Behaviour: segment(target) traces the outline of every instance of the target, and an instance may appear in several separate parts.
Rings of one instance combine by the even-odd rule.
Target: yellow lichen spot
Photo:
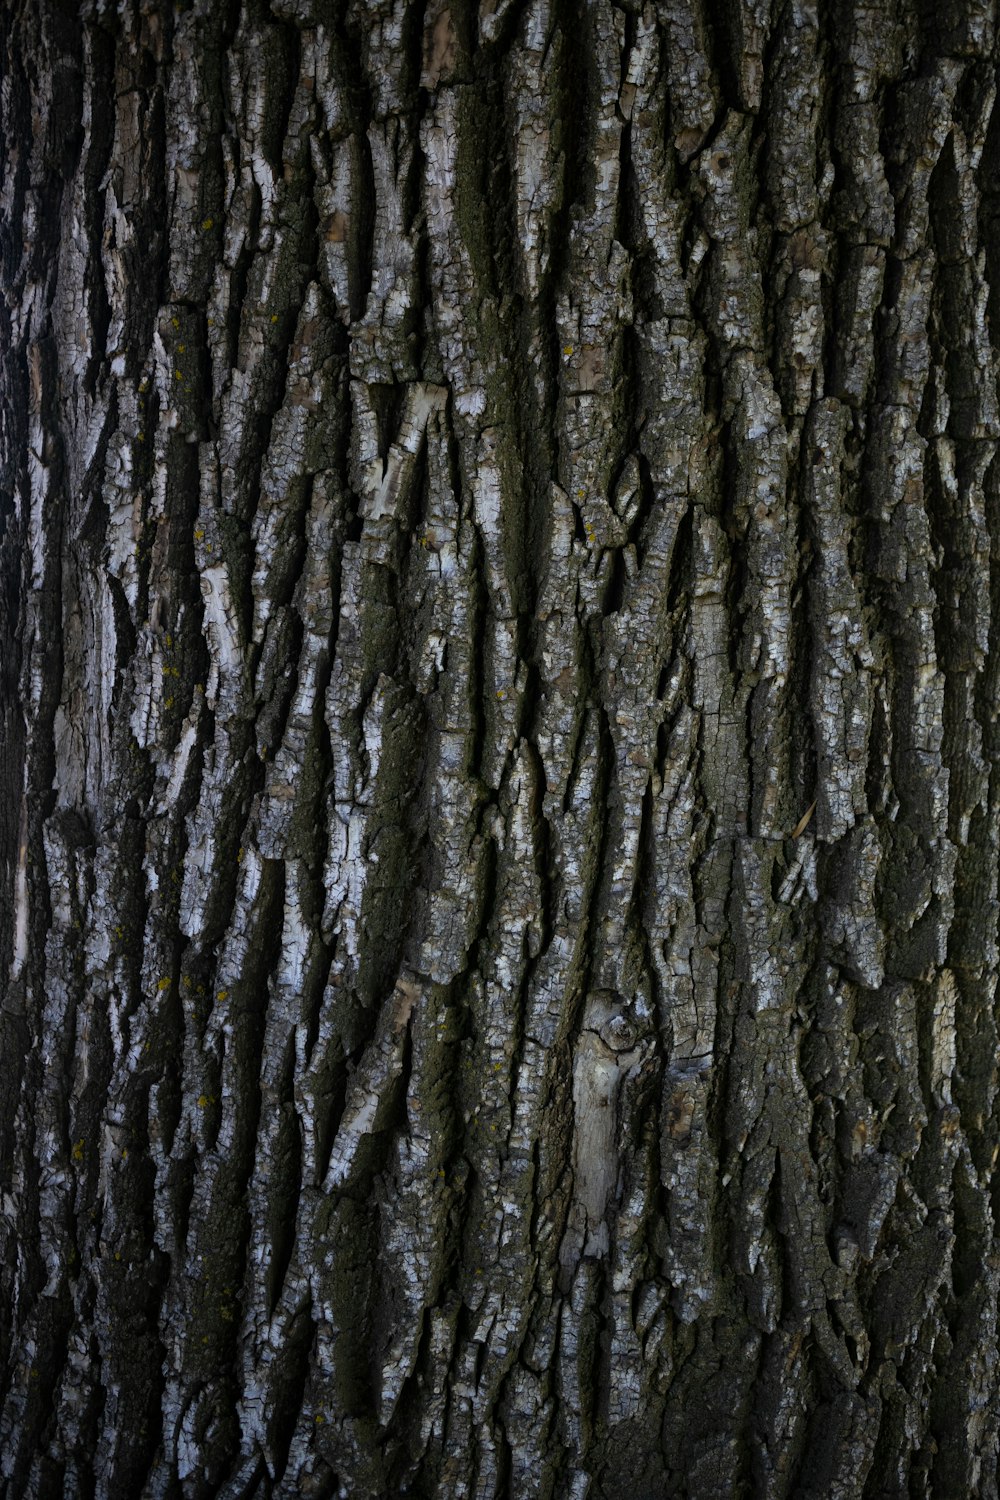
[[[205,1094],[201,1094],[198,1098],[197,1103],[198,1108],[205,1109],[209,1103],[209,1099]]]
[[[497,700],[501,700],[505,699],[506,695],[506,691],[501,688],[497,690],[496,695]]]
[[[162,992],[168,990],[171,986],[171,978],[165,976],[158,981],[157,986],[157,991]]]
[[[177,351],[180,355],[186,353],[186,347],[183,343],[177,346]]]
[[[122,1258],[121,1252],[116,1250],[114,1253],[114,1258],[116,1262],[120,1262]]]
[[[173,317],[171,320],[172,327],[176,330],[180,327],[179,319],[177,317]]]
[[[206,552],[210,553],[213,551],[213,547],[211,543],[206,543],[206,549],[205,547]]]
[[[573,345],[566,345],[563,349],[563,353],[565,357],[570,357],[573,353]]]
[[[212,217],[208,216],[202,222],[202,226],[203,231],[210,231],[213,227],[214,222]]]
[[[128,1156],[128,1148],[123,1148],[121,1155],[122,1160],[127,1160]]]
[[[84,1152],[84,1139],[82,1138],[72,1147],[71,1156],[74,1161],[79,1162],[83,1160]]]
[[[224,1002],[228,997],[229,993],[228,989],[224,988],[218,991],[216,998],[218,1002]]]
[[[278,319],[278,314],[272,314],[270,320],[271,323],[273,324],[277,323]]]
[[[245,850],[243,845],[241,845],[238,850],[237,857],[237,863],[241,864],[244,858]]]
[[[181,981],[184,988],[189,990],[192,988],[192,984],[190,976],[186,974],[184,974]]]
[[[145,433],[140,431],[137,435],[137,441],[140,443],[144,443],[145,439]]]
[[[314,1425],[323,1425],[326,1419],[323,1414],[317,1413],[314,1418]]]
[[[169,632],[165,636],[165,645],[167,649],[171,649],[173,645],[173,641],[172,636]]]
[[[175,369],[175,380],[180,381],[183,379],[182,374],[179,369]]]
[[[121,925],[116,925],[114,932],[115,937],[117,940],[121,940],[123,936],[123,929]]]
[[[197,542],[203,540],[205,534],[203,529],[196,529],[194,533],[194,537]]]
[[[165,701],[164,707],[168,710],[172,709],[174,702],[173,696],[169,696]]]

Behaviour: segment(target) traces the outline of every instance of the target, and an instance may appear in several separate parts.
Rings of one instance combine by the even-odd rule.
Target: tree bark
[[[361,0],[0,0],[0,880],[0,1490],[12,1497],[492,1497],[996,1496],[998,1432],[998,956],[1000,141],[994,8],[984,0],[776,1]]]

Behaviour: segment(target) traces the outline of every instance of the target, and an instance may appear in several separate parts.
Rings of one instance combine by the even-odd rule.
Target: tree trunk
[[[997,1061],[1000,545],[1000,116],[993,9],[985,0],[481,1],[345,0],[0,0],[0,356],[0,1225],[0,1489],[14,1496],[583,1498],[996,1496],[998,1429]]]

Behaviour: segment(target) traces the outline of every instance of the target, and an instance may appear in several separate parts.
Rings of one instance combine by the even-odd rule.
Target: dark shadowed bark
[[[998,1053],[1000,122],[993,6],[982,0],[588,0],[194,0],[0,0],[0,1488],[5,1497],[439,1497],[444,1500],[997,1495]]]

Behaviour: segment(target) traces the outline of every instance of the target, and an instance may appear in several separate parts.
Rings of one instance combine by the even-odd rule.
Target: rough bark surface
[[[0,975],[0,1489],[12,1497],[722,1497],[996,1496],[998,1437],[998,1019],[1000,130],[993,6],[818,0],[482,0],[194,0],[0,3]]]

